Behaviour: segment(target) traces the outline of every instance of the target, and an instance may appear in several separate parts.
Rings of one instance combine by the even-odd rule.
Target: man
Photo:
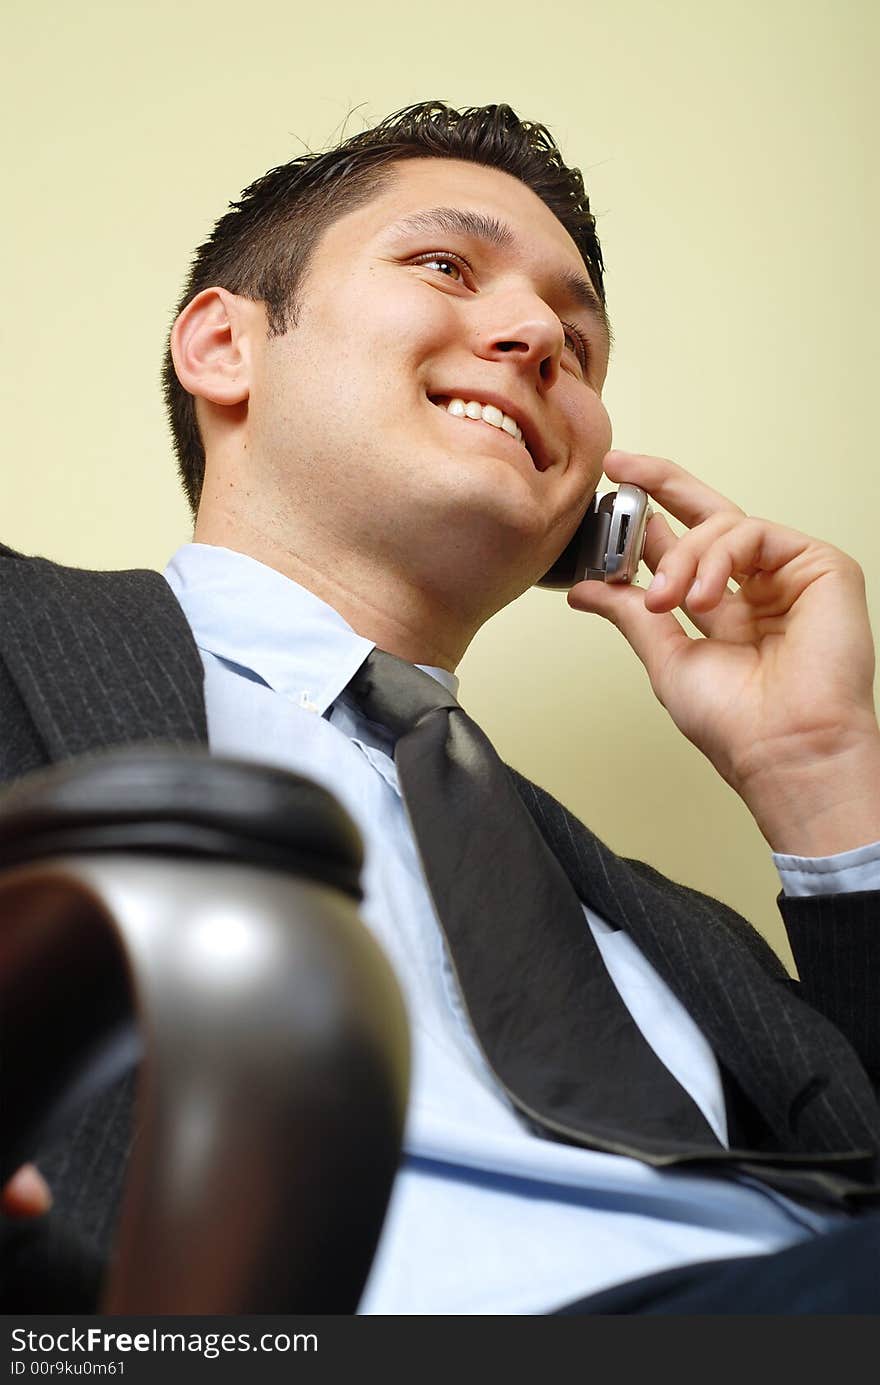
[[[548,134],[501,106],[460,113],[434,102],[402,112],[327,154],[297,160],[251,185],[198,253],[172,329],[164,381],[182,478],[195,515],[194,538],[145,591],[167,621],[185,621],[200,652],[211,750],[267,760],[326,783],[355,817],[366,842],[364,918],[386,948],[407,995],[416,1056],[405,1156],[362,1312],[549,1313],[580,1302],[579,1311],[873,1311],[878,1305],[868,1265],[877,1244],[878,1054],[875,916],[880,875],[880,735],[872,703],[873,653],[861,572],[850,558],[820,541],[749,515],[668,460],[610,452],[611,426],[602,398],[610,347],[599,246],[579,172],[565,169]],[[697,1136],[658,1138],[635,1125],[627,1142],[522,1117],[528,1103],[496,1079],[472,1011],[465,1011],[400,792],[393,735],[349,695],[352,680],[374,647],[422,669],[454,695],[457,664],[483,622],[543,577],[574,533],[602,475],[638,484],[688,528],[679,540],[659,514],[650,521],[645,559],[654,576],[649,590],[583,582],[568,594],[569,605],[616,622],[646,667],[658,699],[747,804],[779,864],[804,1001],[763,942],[727,909],[614,856],[541,791],[513,775],[516,789],[576,891],[581,926],[635,1023],[634,1041],[672,1077]],[[115,706],[115,727],[77,748],[144,738]],[[552,949],[532,975],[515,977],[522,1005],[541,992]],[[672,612],[684,608],[705,638],[688,638]],[[42,762],[34,733],[14,771]],[[629,1082],[624,1067],[604,1087],[611,1102]],[[28,561],[10,553],[3,565],[23,581]],[[92,630],[105,618],[98,597],[87,609]],[[59,569],[54,591],[73,590],[74,575]],[[131,634],[148,661],[149,628]],[[602,1091],[598,1069],[584,1085]]]

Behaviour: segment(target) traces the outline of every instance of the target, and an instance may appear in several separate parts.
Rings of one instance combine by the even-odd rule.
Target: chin
[[[501,524],[504,529],[518,531],[524,536],[546,534],[548,497],[536,493],[529,479],[509,464],[494,458],[479,466],[470,465],[456,469],[455,474],[447,477],[448,485],[433,488],[434,497],[442,496],[442,503],[452,519],[457,512],[482,517],[488,525]]]

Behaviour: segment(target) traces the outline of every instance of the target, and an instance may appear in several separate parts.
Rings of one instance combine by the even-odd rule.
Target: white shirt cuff
[[[773,852],[773,859],[780,876],[784,894],[788,896],[812,896],[880,889],[880,841],[827,857],[803,857]]]

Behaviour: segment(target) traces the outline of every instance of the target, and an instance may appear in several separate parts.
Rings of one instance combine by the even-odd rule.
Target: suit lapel
[[[162,575],[151,571],[96,572],[66,567],[0,550],[0,653],[51,762],[139,740],[180,744],[207,743],[202,663],[183,613]]]
[[[642,863],[630,863],[615,855],[551,796],[512,770],[515,785],[581,898],[610,921],[626,929],[661,976],[687,1008],[719,1058],[766,1121],[781,1149],[795,1151],[872,1150],[880,1146],[880,1118],[871,1085],[854,1050],[837,1028],[792,993],[784,967],[768,945],[735,912],[718,901],[673,883]]]

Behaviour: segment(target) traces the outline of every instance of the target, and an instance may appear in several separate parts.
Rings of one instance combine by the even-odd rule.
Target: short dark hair
[[[515,176],[534,191],[554,213],[576,243],[601,304],[605,305],[603,258],[580,169],[567,167],[552,136],[544,125],[523,120],[506,104],[454,109],[439,100],[408,106],[322,153],[309,153],[271,170],[251,184],[217,222],[209,239],[196,251],[185,287],[173,319],[204,289],[217,286],[266,305],[269,336],[281,335],[296,323],[296,293],[321,234],[333,222],[376,196],[393,176],[393,163],[415,157],[452,158],[486,165]],[[162,386],[182,483],[195,517],[204,481],[205,452],[196,416],[195,399],[177,379],[169,344],[162,369]]]

